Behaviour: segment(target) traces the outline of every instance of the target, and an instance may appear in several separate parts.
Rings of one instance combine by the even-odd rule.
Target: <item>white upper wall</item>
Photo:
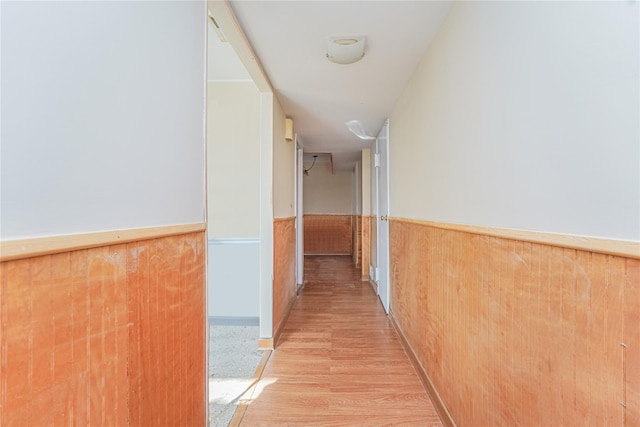
[[[303,183],[304,187],[303,198],[304,214],[345,214],[349,215],[353,214],[353,172],[345,173],[342,172],[333,174],[330,162],[319,158],[315,165],[309,173],[309,175],[303,177]],[[308,169],[312,163],[305,163],[305,168]]]
[[[274,96],[273,127],[273,213],[274,218],[287,218],[295,216],[295,156],[296,158],[295,142],[285,140],[285,119],[286,117],[278,100]]]
[[[638,2],[456,2],[398,102],[390,119],[390,206],[393,217],[572,234],[640,241],[639,47]]]
[[[31,237],[200,222],[205,220],[204,132],[206,7],[203,1],[137,2],[2,2],[1,30],[2,46],[1,237],[5,240]]]
[[[260,227],[260,93],[253,82],[208,82],[207,134],[207,153],[208,171],[207,178],[208,204],[208,238],[238,238],[259,237]]]
[[[252,82],[251,77],[232,46],[230,42],[222,42],[211,21],[209,19],[208,26],[208,61],[207,74],[209,82]]]
[[[362,215],[370,215],[371,211],[371,149],[362,149],[361,171],[362,197]]]
[[[357,161],[355,165],[353,178],[352,179],[353,188],[352,195],[352,210],[353,214],[358,215],[362,215],[362,187],[361,182],[362,176],[361,167],[361,161]]]

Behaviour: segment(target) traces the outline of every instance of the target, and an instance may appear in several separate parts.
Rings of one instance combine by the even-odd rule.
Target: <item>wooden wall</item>
[[[370,229],[372,221],[370,216],[365,215],[360,217],[361,225],[361,268],[362,280],[367,281],[369,280],[369,272],[371,252],[371,238]]]
[[[311,255],[329,254],[336,255],[352,255],[352,215],[304,215],[304,254]]]
[[[602,425],[640,425],[640,260],[579,250],[444,229],[392,219],[390,229],[392,314],[453,417],[459,426],[497,425]]]
[[[78,425],[205,425],[205,364],[204,232],[188,234],[4,262],[0,264],[0,311],[2,320],[0,330],[0,426]]]
[[[295,216],[291,218],[274,219],[274,278],[273,301],[273,326],[274,340],[277,341],[278,332],[286,319],[290,306],[296,295],[296,278],[295,274],[296,254]]]
[[[362,215],[352,215],[352,256],[354,263],[355,267],[360,267],[362,260]]]

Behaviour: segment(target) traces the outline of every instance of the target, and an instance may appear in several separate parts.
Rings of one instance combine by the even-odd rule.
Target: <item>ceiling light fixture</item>
[[[312,169],[316,162],[318,155],[313,155],[313,160],[312,164],[308,169],[304,169],[303,173],[305,174],[303,175],[309,176],[309,171]]]
[[[365,40],[365,36],[358,36],[354,37],[327,37],[327,51],[326,56],[329,61],[339,64],[351,64],[361,60],[364,56]]]

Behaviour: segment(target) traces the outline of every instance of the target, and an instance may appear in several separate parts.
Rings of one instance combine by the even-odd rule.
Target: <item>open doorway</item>
[[[353,199],[353,172],[342,172],[334,171],[331,154],[321,153],[305,153],[304,160],[303,183],[304,189],[303,198],[304,224],[304,255],[338,255],[351,256],[353,252],[352,233]]]
[[[208,315],[211,323],[241,324],[259,326],[259,303],[260,181],[260,93],[253,81],[230,44],[223,40],[210,21],[208,38],[209,42],[207,95],[207,181],[209,272]]]
[[[302,198],[304,255],[307,262],[309,257],[330,256],[339,256],[354,259],[354,253],[357,253],[357,243],[354,237],[355,224],[354,219],[356,212],[354,208],[354,171],[335,171],[331,154],[325,153],[305,153],[303,158],[302,179],[303,192]]]
[[[350,257],[353,265],[359,272],[359,280],[372,283],[377,294],[375,271],[378,265],[375,214],[377,210],[377,197],[372,193],[377,188],[372,180],[377,178],[372,154],[375,150],[375,143],[372,148],[366,148],[361,151],[360,159],[354,162],[353,171],[334,171],[331,154],[306,152],[303,157],[301,148],[298,155],[302,160],[298,172],[300,187],[298,193],[300,203],[298,207],[304,232],[300,238],[299,259],[300,270],[303,268],[304,256],[339,256]]]
[[[210,15],[208,26],[207,101],[207,204],[208,242],[207,286],[208,346],[208,394],[209,426],[226,426],[232,420],[241,397],[249,387],[262,356],[257,345],[260,337],[261,215],[260,203],[261,187],[261,120],[262,96],[260,91],[214,17]]]

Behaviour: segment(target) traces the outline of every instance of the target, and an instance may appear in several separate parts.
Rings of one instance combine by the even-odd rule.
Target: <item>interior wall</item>
[[[304,215],[304,255],[351,255],[353,251],[353,229],[354,223],[352,215]]]
[[[390,175],[391,214],[396,217],[530,230],[640,241],[640,201],[639,58],[638,2],[460,2],[453,5],[438,34],[407,85],[391,116]]]
[[[295,142],[285,140],[285,114],[276,97],[274,98],[274,125],[273,129],[274,133],[273,146],[273,202],[274,218],[287,218],[295,216],[295,161],[296,157]]]
[[[633,426],[640,422],[640,260],[588,251],[452,230],[407,221],[391,220],[390,234],[392,314],[457,425],[582,425]]]
[[[303,178],[304,192],[304,215],[313,214],[318,215],[345,214],[349,215],[353,214],[353,172],[345,173],[342,172],[334,174],[330,162],[318,160],[312,170]],[[305,163],[305,170],[310,167],[312,163]]]
[[[391,311],[423,369],[458,425],[535,425],[543,423],[621,425],[638,423],[640,347],[638,292],[640,276],[636,259],[554,245],[531,243],[518,239],[486,235],[486,226],[640,241],[640,158],[638,118],[639,58],[638,2],[457,2],[407,85],[390,118],[391,278]],[[452,222],[482,226],[476,233],[451,230]]]
[[[209,238],[255,238],[259,237],[260,155],[260,94],[253,82],[209,82],[207,98],[207,151],[208,230]]]
[[[361,231],[361,262],[360,266],[361,272],[361,276],[362,280],[368,281],[370,279],[371,257],[371,217],[363,215],[360,219],[361,223],[360,227]]]
[[[362,188],[361,179],[362,181],[361,161],[357,161],[355,165],[352,183],[353,183],[353,212],[354,214],[352,218],[352,258],[356,267],[360,267],[362,258],[362,231],[361,227],[362,223]]]
[[[128,332],[129,336],[127,365],[129,421],[131,425],[203,425],[206,421],[206,382],[202,379],[207,376],[206,353],[208,339],[204,321],[206,314],[204,287],[205,281],[205,246],[204,232],[128,244],[127,264]],[[102,290],[107,298],[103,301],[90,298],[89,307],[103,313],[102,327],[105,335],[103,343],[96,346],[97,352],[108,349],[108,300],[111,290],[103,283]],[[101,366],[93,359],[90,364],[96,388],[92,397],[106,405],[109,398],[99,391],[111,380],[105,376],[105,382],[98,382],[95,378],[103,374]],[[92,284],[97,285],[101,281],[98,275]],[[90,350],[91,358],[98,356]],[[92,345],[98,340],[93,337]],[[97,266],[91,266],[98,273]],[[106,366],[109,359],[105,357]]]
[[[361,179],[362,181],[361,161],[357,161],[355,165],[354,170],[352,181],[353,189],[352,193],[353,197],[353,206],[352,211],[354,215],[361,215],[363,210],[362,205],[363,201],[362,190],[362,186]]]
[[[352,234],[351,243],[351,257],[355,268],[356,267],[360,267],[362,253],[361,230],[361,215],[353,215],[351,218],[351,230]]]
[[[296,153],[295,142],[285,140],[285,114],[278,100],[274,97],[273,128],[273,241],[273,316],[272,331],[274,340],[277,340],[278,332],[288,314],[289,309],[296,293],[296,277],[295,273],[296,259],[295,198],[295,181],[296,171],[295,167]]]
[[[259,317],[260,233],[260,94],[253,81],[243,82],[208,82],[207,129],[208,252],[208,316],[212,322],[255,322]]]
[[[204,222],[205,201],[203,113],[205,106],[205,25],[202,20],[206,13],[204,2],[2,2],[2,151],[0,173],[2,213],[0,220],[0,238],[4,240],[133,228]]]
[[[274,216],[273,194],[274,188],[273,184],[274,150],[274,127],[278,126],[274,119],[275,112],[274,103],[274,96],[272,92],[261,92],[260,101],[261,105],[260,110],[260,133],[261,137],[260,146],[260,277],[259,285],[260,289],[259,295],[260,313],[260,339],[269,340],[273,338],[273,310],[274,302],[273,298],[274,268]],[[218,4],[219,2],[208,1]]]
[[[208,239],[207,302],[207,314],[211,323],[241,324],[255,324],[260,316],[259,304],[260,242],[259,238],[235,238],[231,239]]]
[[[0,332],[1,365],[0,374],[0,424],[4,426],[49,425],[204,425],[206,417],[205,396],[205,357],[204,232],[92,248],[0,263],[0,312],[3,319]]]
[[[361,204],[362,208],[362,215],[370,215],[371,211],[371,149],[362,149],[362,157],[360,162],[361,168],[361,184],[362,188],[361,192],[362,196],[362,200]]]
[[[207,16],[205,2],[2,2],[2,80],[1,237],[2,241],[60,235],[71,245],[98,231],[166,226],[205,223],[205,36]],[[204,425],[206,421],[205,382],[205,244],[202,232],[134,241],[125,244],[115,241],[96,247],[0,263],[0,425],[117,425],[136,424],[175,425]]]
[[[274,287],[273,292],[274,296],[273,311],[273,334],[276,339],[288,315],[288,312],[296,296],[296,284],[295,275],[296,257],[295,218],[282,218],[274,220]]]

